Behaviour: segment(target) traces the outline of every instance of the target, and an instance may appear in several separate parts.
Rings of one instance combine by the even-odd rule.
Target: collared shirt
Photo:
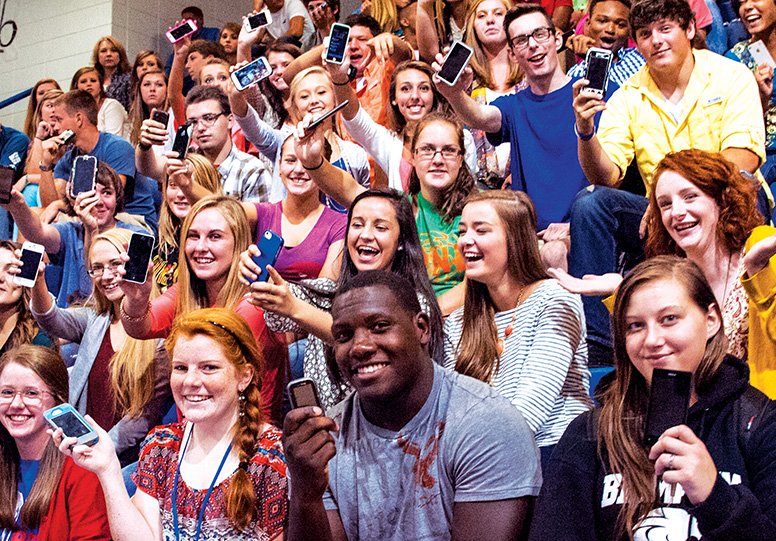
[[[228,155],[217,168],[222,180],[222,186],[224,193],[245,202],[267,202],[269,198],[269,191],[272,180],[271,174],[267,170],[263,163],[255,157],[240,151],[232,144]]]
[[[381,125],[390,128],[387,123],[388,119],[389,95],[390,81],[396,64],[390,60],[384,63],[380,62],[374,57],[364,69],[363,76],[355,81],[353,87],[357,95],[361,107],[368,113],[371,118]]]
[[[636,48],[620,48],[616,54],[616,57],[609,70],[609,78],[619,86],[622,87],[628,79],[640,70],[645,64],[645,60]],[[567,74],[572,77],[577,78],[584,78],[587,67],[586,59],[575,65],[568,70]]]
[[[635,155],[639,171],[649,194],[654,183],[653,174],[659,161],[668,153],[690,148],[696,148],[712,152],[720,152],[729,148],[748,149],[764,160],[765,155],[765,133],[758,88],[752,74],[745,66],[706,50],[693,50],[695,65],[681,102],[682,116],[677,123],[670,114],[665,104],[666,100],[652,78],[646,65],[612,96],[601,116],[598,132],[598,138],[604,150],[623,174]]]

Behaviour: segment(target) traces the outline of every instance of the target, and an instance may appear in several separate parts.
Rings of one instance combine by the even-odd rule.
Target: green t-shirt
[[[446,223],[438,210],[418,192],[417,197],[417,209],[416,224],[427,270],[434,292],[438,296],[444,293],[462,281],[464,277],[464,260],[457,248],[458,228],[460,220],[460,216],[455,217],[451,223]]]

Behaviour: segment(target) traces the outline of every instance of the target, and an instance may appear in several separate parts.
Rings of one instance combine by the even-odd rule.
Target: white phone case
[[[748,49],[758,66],[765,64],[769,66],[773,69],[776,69],[776,63],[762,41],[759,40],[749,44]]]

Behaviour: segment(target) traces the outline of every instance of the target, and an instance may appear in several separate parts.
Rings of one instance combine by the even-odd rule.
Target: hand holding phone
[[[26,287],[33,287],[37,278],[40,265],[45,251],[42,245],[27,241],[23,243],[20,257],[22,264],[18,272],[14,278],[14,283]]]
[[[72,405],[65,403],[48,410],[43,413],[44,417],[51,427],[55,430],[61,428],[65,437],[72,437],[77,438],[77,444],[81,444],[91,446],[95,445],[99,440],[98,434],[78,412]]]
[[[452,45],[450,49],[446,55],[439,71],[436,75],[438,79],[450,86],[455,86],[464,70],[468,64],[473,52],[471,48],[460,41],[456,41]]]
[[[273,71],[265,57],[261,57],[233,71],[231,75],[232,82],[238,91],[242,91],[249,87],[258,83],[270,75]]]
[[[244,18],[244,27],[247,32],[254,32],[259,29],[272,23],[272,17],[269,9],[266,8],[261,11],[250,15]]]
[[[323,411],[315,383],[311,378],[302,378],[291,381],[287,386],[287,391],[292,410],[303,407],[319,407]]]
[[[613,57],[613,53],[609,50],[591,47],[588,51],[586,57],[587,64],[585,77],[588,81],[587,86],[582,89],[580,93],[597,97],[603,99],[608,85],[609,71]]]
[[[80,193],[95,190],[96,177],[98,166],[97,158],[93,156],[85,155],[76,157],[74,161],[70,179],[71,185],[71,189],[70,194],[72,198],[76,198]]]
[[[191,20],[186,20],[166,32],[167,39],[173,44],[196,32],[198,29],[195,22]]]
[[[253,262],[260,268],[260,273],[255,281],[266,282],[269,278],[269,273],[267,269],[268,265],[274,266],[284,244],[284,239],[279,235],[273,231],[268,229],[264,233],[258,244],[260,255],[252,257]]]
[[[131,282],[141,284],[146,282],[148,269],[153,253],[155,242],[154,237],[146,234],[134,232],[131,237],[127,251],[128,260],[124,265],[125,272],[123,277],[123,281]]]
[[[325,61],[334,64],[342,64],[345,58],[349,41],[350,27],[347,25],[339,23],[332,24],[328,40],[328,46],[325,55]]]

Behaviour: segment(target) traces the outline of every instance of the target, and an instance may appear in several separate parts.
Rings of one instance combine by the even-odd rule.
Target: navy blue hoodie
[[[772,541],[776,539],[776,407],[772,400],[767,413],[747,440],[741,436],[742,429],[736,425],[734,404],[749,387],[749,369],[743,361],[728,356],[689,412],[687,424],[705,444],[719,472],[712,492],[705,502],[695,507],[691,505],[678,485],[672,495],[670,485],[660,482],[660,505],[634,527],[634,540],[639,541],[654,540]],[[622,501],[620,475],[609,471],[607,459],[603,464],[598,458],[591,420],[592,412],[586,412],[573,421],[558,444],[544,473],[544,483],[538,500],[529,541],[615,541],[615,528]]]

